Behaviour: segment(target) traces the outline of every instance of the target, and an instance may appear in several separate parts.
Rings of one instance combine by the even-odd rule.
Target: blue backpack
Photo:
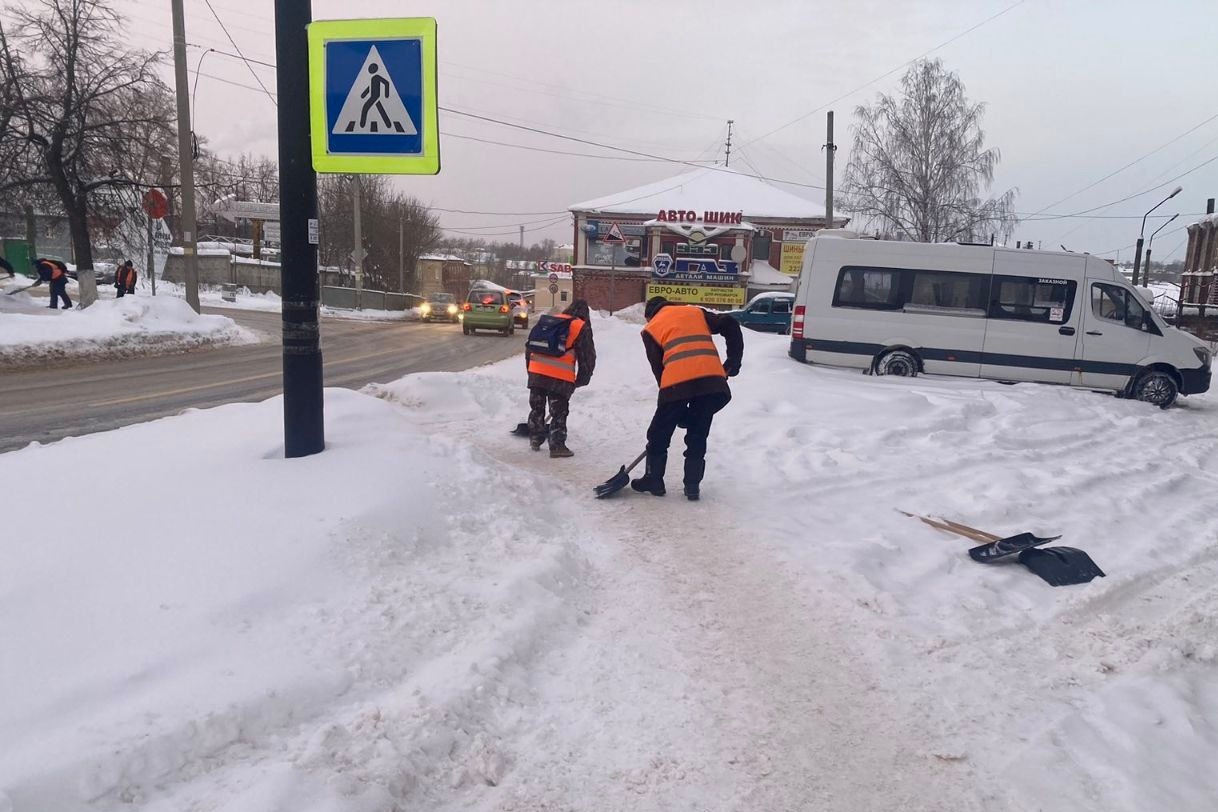
[[[568,351],[567,344],[572,319],[543,314],[531,330],[526,341],[526,346],[530,351],[545,355],[558,357],[564,355]]]

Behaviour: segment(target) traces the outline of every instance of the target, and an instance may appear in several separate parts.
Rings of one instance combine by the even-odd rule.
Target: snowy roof
[[[775,269],[765,260],[754,259],[750,267],[751,283],[762,285],[789,285],[795,278]]]
[[[700,169],[611,195],[572,205],[571,211],[583,211],[654,215],[659,209],[676,207],[699,211],[741,211],[746,218],[824,218],[823,205],[794,195],[754,176],[740,173],[720,167]]]
[[[460,256],[449,254],[425,254],[418,256],[420,260],[456,261],[462,262],[466,264],[472,264]]]

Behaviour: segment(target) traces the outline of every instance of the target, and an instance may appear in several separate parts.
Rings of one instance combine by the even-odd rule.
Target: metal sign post
[[[317,257],[317,207],[316,176],[311,165],[308,87],[300,80],[309,70],[307,26],[311,23],[311,0],[275,0],[279,151],[280,205],[282,240],[282,321],[285,457],[296,458],[321,452],[325,448],[322,361],[320,346]]]

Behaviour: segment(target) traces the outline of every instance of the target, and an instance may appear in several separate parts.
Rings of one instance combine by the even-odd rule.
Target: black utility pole
[[[275,0],[282,266],[282,320],[285,456],[292,459],[324,451],[323,382],[320,344],[317,257],[317,206],[316,175],[312,167],[309,112],[309,77],[307,27],[311,20],[311,0]]]

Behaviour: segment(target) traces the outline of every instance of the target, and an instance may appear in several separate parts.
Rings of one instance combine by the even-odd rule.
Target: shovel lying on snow
[[[618,492],[630,483],[629,474],[646,456],[645,450],[628,466],[622,466],[616,474],[604,483],[593,487],[597,499],[607,497]]]
[[[527,423],[519,423],[512,429],[510,433],[515,436],[526,437],[530,436],[530,431]]]
[[[1039,537],[1027,532],[1007,537],[1003,537],[946,519],[938,520],[902,511],[898,511],[909,517],[917,518],[924,523],[938,529],[982,543],[968,551],[975,562],[990,563],[1002,560],[1018,554],[1025,550],[1057,540],[1062,536]]]

